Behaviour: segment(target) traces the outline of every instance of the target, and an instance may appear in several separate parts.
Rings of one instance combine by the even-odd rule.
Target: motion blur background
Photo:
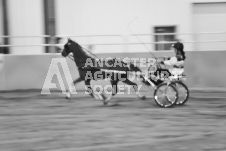
[[[170,49],[170,45],[176,41],[180,41],[184,43],[187,58],[185,68],[185,73],[187,76],[187,84],[190,88],[199,89],[226,89],[226,71],[225,67],[226,63],[226,0],[121,0],[0,0],[0,51],[3,55],[0,55],[0,90],[29,89],[41,89],[49,68],[50,63],[52,58],[61,57],[59,53],[69,37],[76,41],[84,47],[101,57],[143,57],[148,58],[153,57],[148,51],[152,51],[157,56],[172,56],[173,52]],[[74,78],[78,76],[73,61],[67,60]],[[144,48],[144,43],[148,49]]]

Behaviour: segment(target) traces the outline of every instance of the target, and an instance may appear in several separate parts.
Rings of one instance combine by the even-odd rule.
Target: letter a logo
[[[63,94],[66,94],[66,90],[60,71],[58,65],[58,63],[60,63],[63,69],[64,74],[66,79],[66,81],[69,87],[69,91],[73,94],[77,94],[76,90],[74,85],[71,85],[71,83],[73,83],[72,77],[70,73],[70,71],[65,58],[53,58],[49,67],[49,69],[44,83],[43,86],[41,94],[51,94],[50,92],[50,88],[57,88],[56,84],[51,82],[54,75],[56,75],[61,89]]]

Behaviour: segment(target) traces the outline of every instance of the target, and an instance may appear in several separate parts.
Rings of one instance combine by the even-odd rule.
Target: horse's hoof
[[[142,96],[141,98],[142,100],[146,100],[146,96]]]
[[[103,104],[106,105],[108,104],[107,97],[103,94],[105,93],[101,93],[100,95],[102,98]]]
[[[72,98],[66,96],[66,99],[69,100]]]
[[[101,93],[100,95],[104,101],[105,100],[108,98],[103,94],[105,93]]]
[[[104,100],[103,103],[103,105],[107,105],[108,103],[108,102]]]
[[[71,94],[69,93],[66,94],[66,99],[71,99]]]

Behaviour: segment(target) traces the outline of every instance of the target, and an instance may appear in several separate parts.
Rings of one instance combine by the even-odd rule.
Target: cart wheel
[[[178,97],[178,93],[176,87],[171,84],[163,83],[159,85],[158,85],[154,92],[154,99],[157,105],[161,107],[168,108],[166,107],[171,107],[176,104]]]
[[[180,81],[176,81],[173,85],[175,86],[178,92],[178,102],[177,100],[176,105],[182,105],[186,103],[189,97],[189,92],[188,88],[184,83]]]

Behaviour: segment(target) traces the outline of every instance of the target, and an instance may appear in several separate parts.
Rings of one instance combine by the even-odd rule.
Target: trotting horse
[[[70,39],[69,38],[67,42],[64,46],[64,48],[61,54],[63,57],[67,57],[70,53],[73,53],[73,57],[76,65],[78,68],[79,74],[79,78],[73,81],[74,86],[75,85],[79,82],[84,81],[86,86],[86,90],[92,97],[96,98],[94,93],[90,84],[91,80],[102,80],[103,79],[109,78],[113,89],[112,90],[112,94],[108,98],[104,97],[101,99],[104,100],[104,104],[106,104],[106,100],[110,100],[111,97],[117,94],[117,85],[119,81],[123,81],[122,82],[127,84],[133,86],[134,89],[139,98],[144,99],[145,99],[145,96],[141,95],[138,90],[138,85],[135,83],[129,80],[128,72],[141,72],[141,71],[138,67],[131,63],[126,63],[121,60],[114,59],[104,60],[104,61],[94,57],[85,52],[81,46],[77,43],[74,41]],[[106,72],[106,70],[111,71],[120,71],[113,74]],[[67,94],[67,98],[71,98],[71,92],[67,90],[68,96]],[[145,83],[145,78],[141,75],[140,74],[143,83]],[[98,76],[98,79],[95,76],[98,71],[98,75],[102,76]],[[92,66],[92,63],[98,65],[96,66]]]

